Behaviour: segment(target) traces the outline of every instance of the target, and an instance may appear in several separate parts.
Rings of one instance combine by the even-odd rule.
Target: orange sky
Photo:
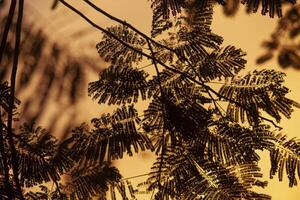
[[[260,46],[261,42],[265,39],[267,39],[276,26],[277,19],[271,19],[266,16],[261,16],[259,13],[250,15],[246,15],[243,9],[240,9],[237,15],[233,18],[226,18],[221,12],[220,7],[216,7],[213,23],[213,31],[224,37],[224,45],[230,44],[240,48],[247,52],[247,58],[248,62],[246,71],[264,67],[265,68],[271,68],[281,70],[275,61],[270,62],[265,66],[256,66],[255,59],[264,52]],[[49,11],[49,1],[32,0],[26,2],[28,7],[34,7],[38,12],[44,16],[44,19],[39,19],[42,24],[48,21],[49,25],[46,30],[52,32],[54,39],[58,39],[64,42],[68,41],[68,36],[76,29],[89,26],[70,11],[59,6],[59,9],[54,12]],[[127,21],[139,29],[149,33],[151,21],[151,11],[149,7],[149,2],[145,0],[119,0],[101,1],[97,0],[98,5],[110,13]],[[277,176],[274,180],[268,180],[268,171],[270,167],[268,155],[264,152],[263,159],[260,165],[263,170],[265,179],[269,181],[268,187],[260,191],[271,195],[273,200],[300,200],[300,186],[291,189],[288,187],[287,178],[285,177],[283,182],[278,182]],[[117,163],[124,177],[132,176],[145,173],[150,166],[153,160],[152,156],[144,152],[141,156],[137,156],[119,161]],[[101,107],[87,98],[81,105],[78,111],[83,113],[82,120],[89,121],[90,118],[97,116],[102,112],[110,110],[110,107]],[[300,75],[300,71],[289,70],[283,70],[287,75],[286,84],[291,90],[289,97],[300,102],[300,91],[298,80]],[[298,132],[299,126],[296,122],[300,122],[300,111],[296,110],[292,116],[292,119],[288,120],[284,119],[280,125],[284,127],[284,131],[289,137],[300,136]],[[74,5],[77,5],[100,25],[104,27],[111,25],[109,20],[92,11],[87,7],[77,1],[68,1]],[[64,29],[57,32],[55,29],[56,25],[63,22],[51,21],[51,17],[56,13],[64,13],[66,19],[70,25]],[[90,48],[93,47],[93,42],[100,40],[100,34],[91,29],[91,34],[87,37],[73,45],[79,45],[91,43]],[[92,73],[89,81],[95,80],[97,76]],[[74,48],[74,53],[79,53],[83,48]],[[26,15],[37,16],[31,11],[27,11]],[[90,50],[96,54],[96,48]],[[83,49],[87,51],[91,49]],[[100,60],[98,64],[102,64]]]

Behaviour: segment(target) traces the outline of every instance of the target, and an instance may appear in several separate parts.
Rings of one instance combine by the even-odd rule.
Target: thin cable
[[[121,181],[130,180],[128,179],[133,179],[146,176],[150,175],[150,173],[144,173],[146,174],[142,174],[138,175],[125,178],[121,179]]]
[[[149,63],[151,64],[148,64],[142,67],[137,67],[137,69],[143,69],[153,65],[153,63]]]

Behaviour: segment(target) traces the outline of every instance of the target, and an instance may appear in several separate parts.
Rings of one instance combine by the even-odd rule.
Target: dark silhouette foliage
[[[2,76],[0,87],[0,175],[0,199],[90,199],[94,198],[105,199],[109,190],[112,199],[137,199],[139,190],[134,188],[129,180],[121,176],[117,168],[112,165],[112,161],[144,151],[151,151],[155,153],[156,158],[144,186],[153,193],[153,199],[161,200],[170,199],[235,200],[239,199],[256,200],[268,200],[272,198],[268,195],[258,193],[253,190],[253,186],[264,187],[268,186],[257,163],[261,160],[257,150],[269,150],[271,163],[270,178],[278,174],[279,181],[283,180],[284,170],[289,180],[289,187],[296,186],[300,178],[300,142],[296,138],[288,139],[278,124],[282,117],[290,118],[294,108],[300,107],[298,103],[288,98],[289,89],[284,86],[284,73],[273,70],[255,70],[244,75],[239,74],[246,66],[245,52],[231,45],[227,46],[222,45],[223,38],[213,33],[210,27],[213,16],[213,7],[216,2],[228,7],[229,2],[234,10],[238,1],[188,0],[152,0],[153,17],[151,37],[126,22],[111,15],[87,0],[83,2],[118,24],[107,28],[99,26],[70,4],[63,0],[53,1],[53,9],[59,5],[65,6],[76,13],[95,28],[103,32],[103,38],[96,46],[99,55],[111,65],[99,73],[99,78],[88,85],[88,94],[100,104],[114,105],[116,109],[111,113],[104,114],[65,133],[66,137],[59,141],[45,129],[30,122],[17,126],[13,121],[21,119],[18,113],[20,101],[14,96],[16,79],[16,74],[12,73],[10,82],[5,81],[9,72],[8,67],[1,68]],[[38,56],[47,63],[39,68],[39,60],[29,59],[23,62],[25,68],[19,72],[21,88],[26,86],[35,70],[42,70],[45,84],[41,85],[40,109],[49,96],[48,91],[55,83],[64,88],[64,80],[70,78],[77,83],[64,93],[60,93],[58,97],[66,95],[74,100],[80,84],[79,80],[82,73],[81,61],[69,57],[58,75],[55,67],[59,62],[62,50],[58,45],[51,45],[50,54],[44,55],[43,50],[46,40],[41,31],[31,33],[30,29],[20,29],[20,23],[13,24],[15,10],[4,20],[6,24],[2,35],[3,59],[0,66],[8,66],[13,59],[13,69],[17,70],[18,62],[23,57]],[[256,11],[261,3],[262,14],[276,15],[281,16],[281,1],[250,1],[242,1],[250,11]],[[28,34],[28,38],[13,46],[10,39],[15,33],[16,41],[20,41],[20,34]],[[22,0],[11,2],[11,11],[19,1],[18,17],[22,14]],[[148,106],[143,110],[135,109],[137,103],[143,101]],[[29,191],[24,194],[24,188],[28,189],[39,185],[40,191]],[[5,32],[11,28],[10,37],[6,38]],[[146,67],[140,65],[145,62],[151,62]],[[52,183],[52,188],[47,187],[44,183]],[[211,85],[215,83],[219,85],[217,89]],[[23,47],[19,58],[17,53]],[[34,122],[37,117],[31,118]]]

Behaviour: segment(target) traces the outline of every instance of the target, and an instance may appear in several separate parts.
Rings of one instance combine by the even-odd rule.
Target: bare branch
[[[19,57],[20,49],[21,31],[22,25],[23,12],[24,0],[19,0],[18,11],[18,15],[16,27],[15,44],[14,54],[13,65],[10,80],[11,87],[10,88],[10,92],[9,107],[7,125],[8,129],[7,131],[9,144],[10,146],[11,154],[12,166],[14,181],[21,200],[25,200],[24,199],[21,187],[18,176],[18,165],[17,160],[16,149],[14,143],[12,134],[13,118],[13,113],[15,98],[15,94],[16,78],[18,66],[18,61]]]

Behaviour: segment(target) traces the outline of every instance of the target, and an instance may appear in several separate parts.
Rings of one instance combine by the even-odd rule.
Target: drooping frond
[[[293,106],[300,107],[300,105],[294,101],[284,96],[289,92],[289,89],[282,85],[284,81],[284,73],[273,70],[268,70],[264,69],[266,70],[256,71],[256,70],[240,78],[236,78],[232,79],[231,83],[223,85],[219,93],[227,99],[234,101],[229,103],[227,110],[228,116],[235,121],[239,121],[240,118],[243,123],[245,120],[245,114],[250,123],[257,122],[257,116],[260,110],[264,111],[273,117],[279,122],[281,118],[280,114],[284,115],[285,117],[289,118],[293,110]]]
[[[194,165],[191,170],[198,175],[191,175],[187,174],[187,177],[183,184],[182,193],[183,199],[194,199],[201,198],[206,200],[211,199],[227,199],[243,199],[241,198],[252,200],[271,200],[270,196],[262,194],[260,194],[247,190],[247,186],[243,184],[243,177],[248,178],[253,178],[253,173],[250,171],[242,171],[248,168],[244,166],[240,167],[236,166],[237,169],[232,168],[228,167],[223,167],[215,163],[203,163],[197,162],[193,159]]]
[[[159,35],[163,32],[167,30],[173,26],[173,25],[172,21],[168,18],[164,17],[163,7],[161,6],[153,6],[153,14],[152,23],[151,36],[154,37],[158,36]]]
[[[74,141],[71,146],[74,158],[86,163],[101,163],[106,160],[110,161],[116,159],[122,158],[125,152],[130,155],[133,155],[132,145],[136,153],[140,150],[153,149],[151,142],[147,135],[142,133],[138,131],[137,126],[140,122],[137,111],[131,106],[127,107],[123,106],[123,107],[116,110],[112,115],[108,114],[104,114],[99,118],[91,120],[95,127],[91,130],[88,130],[86,127],[82,126],[76,129],[75,130],[73,135]]]
[[[271,166],[270,173],[270,178],[274,178],[273,177],[277,172],[278,174],[279,180],[282,181],[284,172],[286,173],[289,181],[289,186],[291,187],[295,186],[299,183],[298,182],[296,177],[298,176],[298,180],[300,180],[300,142],[299,140],[295,138],[291,139],[287,139],[286,135],[280,134],[275,134],[273,139],[274,145],[273,147],[269,149],[270,153]]]
[[[225,77],[226,78],[235,76],[239,71],[245,68],[246,60],[243,58],[246,54],[240,49],[236,49],[236,48],[232,46],[228,46],[223,49],[219,49],[215,50],[207,55],[204,59],[200,60],[198,69],[199,73],[200,76],[207,80],[212,80],[212,79]]]
[[[211,30],[212,19],[213,13],[213,9],[212,2],[209,0],[205,0],[201,1],[197,0],[193,0],[191,1],[187,1],[187,5],[184,10],[185,12],[183,16],[181,17],[184,19],[183,23],[187,26],[191,28],[201,28],[205,29],[210,32]]]
[[[39,186],[40,190],[41,191],[30,191],[25,194],[25,198],[28,200],[57,200],[55,199],[64,200],[68,200],[66,195],[64,194],[63,194],[57,190],[53,191],[46,187],[47,186],[41,185]]]
[[[164,157],[162,165],[160,161],[160,157],[157,158],[158,161],[154,163],[148,182],[150,182],[150,189],[159,189],[155,196],[155,199],[167,199],[171,198],[180,199],[217,199],[238,199],[242,198],[249,199],[260,199],[258,200],[270,199],[270,196],[255,193],[248,190],[248,189],[252,183],[253,185],[257,178],[261,176],[258,168],[248,165],[244,165],[232,167],[228,166],[228,167],[220,165],[217,163],[210,162],[200,159],[196,159],[190,152],[186,152],[181,148],[177,147],[169,147]],[[252,167],[252,171],[248,169]]]
[[[54,154],[49,161],[52,166],[53,166],[55,170],[61,174],[62,174],[68,171],[73,167],[75,163],[75,159],[74,159],[70,156],[72,151],[69,147],[69,146],[72,141],[71,139],[69,140],[65,140],[56,145],[57,147]]]
[[[26,186],[26,187],[30,187],[37,184],[40,184],[45,181],[46,182],[51,180],[56,181],[60,180],[60,175],[64,173],[68,170],[74,165],[74,161],[70,158],[70,154],[65,146],[58,148],[61,151],[57,151],[58,142],[44,129],[30,125],[26,124],[20,128],[20,136],[18,136],[18,143],[17,160],[19,164],[20,182]]]
[[[200,1],[192,1],[187,4],[183,10],[184,11],[173,26],[176,31],[174,33],[171,29],[166,40],[162,40],[161,44],[162,43],[174,49],[179,60],[183,62],[187,59],[194,60],[199,60],[200,58],[204,58],[207,54],[208,49],[217,49],[222,42],[223,38],[213,33],[212,32],[210,26],[211,26],[212,16],[213,12],[211,3],[207,3],[204,7]],[[156,49],[156,55],[163,60],[172,61],[174,57],[173,53],[161,47],[157,46]],[[167,57],[168,59],[164,58]]]
[[[219,36],[212,33],[210,26],[211,26],[213,11],[212,6],[210,3],[205,6],[202,5],[200,1],[191,1],[185,10],[185,13],[176,25],[179,30],[176,33],[176,38],[177,40],[174,47],[180,57],[179,59],[185,58],[198,57],[203,57],[207,55],[207,48],[213,49],[217,49],[220,44],[222,43],[223,39]]]
[[[210,4],[213,3],[213,0],[150,0],[152,1],[151,8],[154,10],[160,10],[155,13],[158,15],[162,15],[162,18],[167,19],[168,19],[172,16],[176,16],[179,14],[181,14],[182,10],[185,9],[192,4],[196,5],[202,8],[204,8]],[[214,0],[220,4],[224,5],[226,4],[226,0]]]
[[[199,136],[190,143],[191,146],[194,150],[197,155],[213,162],[217,162],[228,165],[239,165],[247,163],[253,163],[258,161],[259,157],[255,151],[258,148],[264,145],[264,138],[259,135],[255,134],[251,129],[244,128],[237,124],[231,123],[229,121],[223,122],[217,121],[210,124],[207,129],[199,133]],[[200,150],[203,149],[203,151]]]
[[[157,12],[157,15],[160,14],[162,15],[164,19],[170,18],[170,14],[172,14],[174,16],[181,12],[182,7],[185,7],[185,0],[151,0],[152,2],[151,6],[153,10],[159,10],[159,12]]]
[[[148,85],[146,78],[148,76],[144,71],[124,65],[125,66],[111,66],[101,72],[99,76],[99,80],[89,83],[88,91],[90,96],[93,96],[93,99],[98,99],[99,104],[108,102],[108,104],[122,104],[134,102],[137,102],[139,95],[142,99],[146,99],[146,93]]]
[[[262,181],[259,179],[263,177],[263,173],[262,175],[261,170],[258,166],[257,163],[245,163],[247,164],[237,165],[232,165],[228,167],[229,171],[231,172],[233,176],[237,177],[238,180],[245,188],[250,189],[254,186],[262,187],[263,188],[267,186],[268,182],[266,181]]]
[[[95,196],[101,196],[101,199],[105,198],[105,194],[109,188],[109,184],[113,184],[119,182],[121,178],[121,176],[117,168],[111,166],[105,162],[100,165],[96,165],[91,167],[83,166],[75,169],[70,172],[70,180],[67,181],[66,185],[63,189],[69,193],[70,199],[77,200],[85,199],[88,200]]]
[[[208,48],[217,49],[219,44],[221,44],[222,40],[221,38],[215,35],[211,34],[205,30],[200,30],[189,32],[183,28],[177,33],[176,40],[174,40],[174,47],[173,47],[177,53],[180,59],[184,58],[188,58],[192,60],[198,60],[203,58],[208,55],[206,48]]]
[[[143,56],[139,53],[130,49],[114,39],[109,36],[105,34],[104,34],[102,39],[96,46],[99,54],[105,61],[110,62],[115,65],[121,65],[123,64],[130,65],[134,62],[136,62],[141,61],[142,57]],[[123,26],[114,26],[107,29],[107,30],[116,36],[121,40],[127,44],[131,46],[140,51],[143,51],[143,47],[146,43],[146,41],[136,33],[128,29],[127,27]]]
[[[186,90],[190,90],[189,87],[193,87],[193,85],[190,80],[183,75],[167,70],[163,70],[163,71],[159,73],[159,79],[157,75],[153,76],[151,80],[149,80],[149,84],[148,97],[152,97],[152,96],[156,97],[160,95],[161,91],[160,90],[160,86],[161,86],[165,93],[180,95],[183,91],[185,93]],[[178,66],[177,69],[184,72],[188,73],[188,71],[187,70],[183,70],[183,67]]]
[[[246,5],[248,10],[250,11],[257,12],[257,11],[261,5],[262,9],[261,7],[261,13],[265,16],[268,12],[270,17],[274,17],[275,13],[278,17],[281,17],[282,15],[282,8],[283,0],[242,0],[241,2]],[[289,0],[285,1],[288,2],[292,4],[294,4],[298,1],[296,0]]]

